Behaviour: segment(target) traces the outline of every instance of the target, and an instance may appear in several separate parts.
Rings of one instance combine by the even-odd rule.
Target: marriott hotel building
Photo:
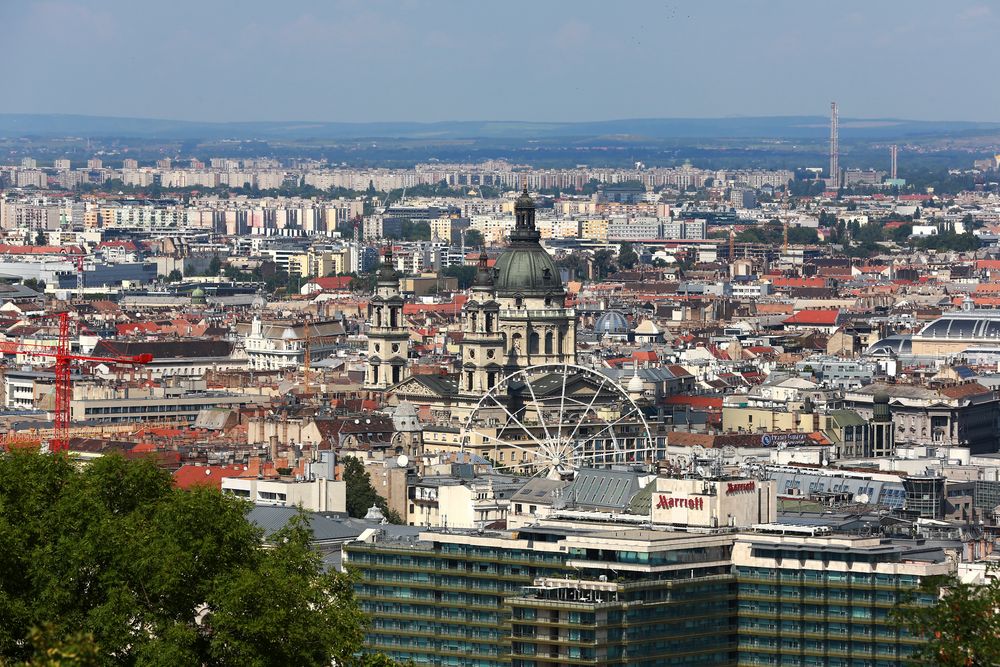
[[[418,665],[533,667],[545,665],[775,665],[902,666],[920,640],[895,627],[890,611],[926,576],[948,573],[952,567],[942,552],[909,542],[835,535],[826,530],[776,524],[774,482],[742,479],[659,479],[650,483],[637,499],[649,497],[649,510],[631,516],[574,510],[555,514],[516,531],[427,531],[416,537],[394,536],[391,525],[344,546],[347,563],[359,573],[356,594],[372,621],[366,641],[372,649]]]

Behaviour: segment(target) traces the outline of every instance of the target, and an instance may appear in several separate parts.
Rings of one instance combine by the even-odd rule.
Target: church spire
[[[473,289],[477,291],[492,291],[494,286],[493,273],[489,266],[489,258],[484,247],[481,248],[481,252],[478,259],[477,270],[473,283]]]
[[[377,282],[380,284],[395,284],[398,288],[399,279],[399,275],[394,265],[393,260],[392,245],[390,241],[386,246],[384,253],[384,260],[382,265],[377,272]]]
[[[511,241],[539,241],[540,235],[535,228],[535,214],[536,210],[534,202],[527,190],[526,178],[523,183],[522,193],[515,202],[515,229],[511,236]]]

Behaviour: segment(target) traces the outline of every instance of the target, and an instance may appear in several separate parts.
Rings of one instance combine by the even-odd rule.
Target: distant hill
[[[217,123],[57,114],[0,114],[0,137],[123,137],[148,139],[327,140],[375,139],[454,140],[462,139],[557,140],[592,138],[627,142],[660,141],[683,139],[824,139],[828,133],[828,118],[820,116],[636,119],[584,122],[454,121],[426,123],[404,122],[344,123],[334,122],[249,122]],[[897,139],[1000,131],[1000,123],[953,121],[920,121],[900,119],[863,119],[841,118],[841,139]]]

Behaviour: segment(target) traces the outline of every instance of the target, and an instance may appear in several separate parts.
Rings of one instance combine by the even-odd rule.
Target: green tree
[[[346,486],[347,509],[349,516],[357,518],[364,517],[372,506],[377,506],[391,523],[402,523],[401,519],[396,512],[388,508],[386,500],[379,495],[371,483],[370,477],[362,462],[355,457],[346,456],[342,459],[343,471],[342,476]]]
[[[628,270],[634,268],[640,259],[634,250],[632,244],[627,242],[620,244],[618,256],[618,262],[622,269]]]
[[[352,292],[370,294],[374,292],[376,281],[376,272],[366,272],[352,277],[349,283],[349,287]]]
[[[918,590],[895,613],[897,622],[911,634],[927,640],[911,658],[917,663],[938,665],[942,667],[976,667],[1000,664],[1000,616],[995,612],[1000,605],[1000,580],[992,577],[986,585],[974,585],[961,582],[953,577],[932,577],[924,580]]]
[[[34,241],[34,245],[41,246],[47,245],[47,236],[43,230],[39,229],[36,234]]]
[[[466,289],[470,287],[478,270],[475,266],[454,265],[444,268],[441,272],[442,276],[454,277],[458,279],[458,283],[459,289]]]
[[[889,230],[888,239],[902,245],[907,242],[912,234],[913,230],[913,227],[911,223],[906,223]]]
[[[218,255],[214,255],[211,260],[208,267],[207,271],[207,275],[214,276],[218,276],[221,272],[222,268],[222,264],[221,260]]]
[[[920,237],[914,240],[915,246],[919,248],[941,250],[950,250],[954,251],[967,252],[975,250],[981,247],[982,243],[979,237],[972,233],[957,234],[951,230],[935,235]]]
[[[28,660],[18,663],[18,667],[99,667],[103,664],[101,655],[92,635],[88,633],[77,633],[64,637],[57,635],[51,623],[39,628],[32,628],[26,641],[32,652]],[[0,664],[5,664],[0,658]]]
[[[585,277],[584,269],[585,265],[585,260],[579,253],[573,252],[565,255],[555,261],[556,266],[562,269],[567,269],[569,272],[569,280],[576,280]]]
[[[247,521],[245,502],[205,487],[186,492],[172,487],[170,476],[150,460],[128,461],[118,455],[99,458],[81,469],[66,457],[19,451],[0,458],[0,586],[0,664],[157,666],[184,665],[258,666],[360,664],[365,619],[354,598],[349,576],[323,570],[319,555],[309,547],[311,532],[304,514],[273,536],[270,548],[262,548],[262,531]],[[96,663],[86,656],[96,650],[100,657]]]
[[[788,231],[788,240],[791,245],[799,245],[814,244],[818,242],[818,234],[816,228],[800,227],[790,227]]]
[[[614,251],[606,249],[602,249],[595,252],[593,258],[594,278],[599,281],[618,270],[615,262],[615,255]]]
[[[485,240],[482,234],[478,229],[466,229],[465,236],[465,243],[467,247],[481,247],[485,246]]]

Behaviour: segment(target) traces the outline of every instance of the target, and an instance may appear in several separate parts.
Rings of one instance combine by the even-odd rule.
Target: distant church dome
[[[607,311],[596,320],[594,328],[595,333],[605,335],[627,333],[629,327],[627,319],[620,313],[616,311]]]
[[[644,391],[644,385],[643,381],[639,376],[636,369],[636,371],[630,379],[627,385],[627,390],[630,395],[641,395]]]
[[[206,294],[204,290],[200,287],[196,287],[191,293],[191,305],[204,305],[207,303]]]
[[[510,244],[506,251],[501,254],[496,263],[494,271],[495,276],[494,283],[498,296],[511,297],[516,295],[533,296],[562,295],[564,292],[558,270],[550,255],[539,244],[540,234],[535,227],[535,204],[525,188],[515,204],[516,225],[510,236]]]

